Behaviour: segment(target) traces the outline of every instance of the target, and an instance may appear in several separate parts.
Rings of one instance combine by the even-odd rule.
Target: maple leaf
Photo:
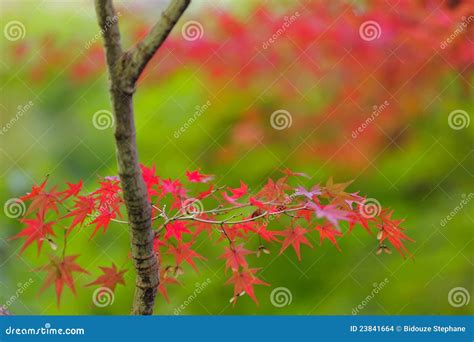
[[[119,271],[116,265],[113,262],[111,267],[99,266],[103,274],[96,279],[92,282],[86,285],[87,286],[100,285],[108,288],[112,291],[115,292],[115,287],[119,284],[125,285],[124,274],[128,271],[125,269]]]
[[[240,187],[238,188],[228,188],[228,190],[232,193],[229,196],[227,192],[223,192],[222,195],[227,201],[233,204],[236,204],[236,200],[237,200],[246,194],[248,189],[247,185],[242,181],[240,181]]]
[[[92,194],[97,196],[99,203],[99,207],[106,207],[113,206],[114,202],[120,201],[119,193],[121,192],[120,183],[119,179],[116,177],[107,177],[102,181],[100,183],[100,188],[93,192]]]
[[[48,179],[46,177],[45,181],[38,186],[37,185],[33,185],[31,191],[25,195],[19,198],[23,201],[25,201],[33,198],[39,195],[43,191]]]
[[[199,272],[194,262],[193,258],[201,259],[206,261],[207,259],[190,248],[194,242],[183,243],[179,242],[177,246],[178,247],[170,246],[167,253],[175,256],[176,261],[176,265],[179,267],[182,261],[186,261],[190,265],[191,265],[196,272]]]
[[[166,179],[162,181],[162,186],[164,194],[170,193],[171,194],[184,197],[184,196],[186,192],[179,180],[174,180],[174,181],[170,179],[166,180]]]
[[[248,222],[238,223],[233,225],[233,229],[240,230],[242,231],[244,237],[248,232],[253,231],[255,231],[255,227],[256,223],[255,221],[252,221]]]
[[[233,272],[232,276],[225,284],[234,284],[234,289],[233,304],[235,305],[238,297],[244,294],[248,294],[257,305],[259,304],[257,299],[254,293],[253,285],[260,285],[269,286],[271,285],[261,280],[254,275],[260,269],[245,269],[239,272]]]
[[[329,224],[325,224],[321,226],[319,226],[319,225],[314,228],[319,231],[320,237],[320,243],[321,245],[324,239],[328,239],[333,245],[335,245],[338,250],[341,251],[341,250],[336,240],[336,236],[340,238],[343,234],[339,231],[335,229]]]
[[[314,248],[304,235],[309,231],[299,226],[295,226],[297,227],[291,228],[291,227],[283,231],[277,232],[278,235],[284,236],[284,240],[281,247],[280,254],[285,250],[291,245],[294,249],[296,253],[299,261],[300,260],[301,262],[300,244],[305,244],[312,248]]]
[[[405,220],[393,220],[391,217],[394,211],[389,211],[386,209],[384,209],[379,216],[383,223],[376,226],[381,230],[379,231],[378,238],[381,244],[386,238],[403,258],[406,254],[411,257],[412,256],[404,245],[403,242],[404,240],[412,242],[416,242],[405,234],[403,232],[404,229],[399,226]]]
[[[249,203],[254,206],[259,208],[260,209],[265,210],[265,208],[266,208],[264,203],[253,197],[250,197],[249,199]]]
[[[373,218],[366,215],[361,215],[361,210],[357,210],[357,211],[350,212],[348,215],[349,223],[349,231],[350,233],[355,225],[356,224],[360,224],[368,233],[372,235],[372,233],[369,226],[369,222],[375,220],[375,217]]]
[[[200,183],[204,183],[208,182],[214,178],[215,177],[211,175],[201,174],[199,168],[198,170],[190,171],[186,171],[186,178],[187,176],[189,182]]]
[[[73,221],[68,229],[67,234],[69,234],[76,225],[82,225],[87,217],[92,214],[95,209],[95,201],[93,197],[79,196],[75,202],[74,209],[69,213],[62,218],[74,217]]]
[[[182,234],[185,233],[191,234],[191,233],[184,223],[179,221],[175,221],[177,222],[171,222],[166,225],[166,229],[165,236],[164,235],[165,240],[169,239],[171,237],[175,237],[176,240],[181,241],[182,239]]]
[[[82,180],[81,180],[76,184],[75,184],[67,182],[65,183],[68,185],[68,189],[59,193],[58,195],[61,197],[61,201],[63,201],[73,196],[75,196],[74,197],[78,195],[82,188],[83,184]]]
[[[56,204],[59,198],[58,197],[60,193],[55,191],[55,187],[49,192],[44,190],[47,180],[47,178],[41,185],[37,186],[33,185],[31,192],[24,196],[20,197],[21,201],[31,200],[31,203],[26,211],[25,216],[30,214],[36,211],[43,217],[48,210],[51,209],[57,212],[58,210]]]
[[[28,226],[10,239],[17,239],[23,237],[27,237],[20,251],[20,254],[24,252],[25,249],[35,241],[37,242],[38,251],[38,255],[40,253],[43,241],[47,239],[48,235],[55,236],[52,226],[56,223],[54,221],[46,223],[38,212],[35,219],[26,219],[26,218],[19,220]]]
[[[96,227],[95,227],[93,232],[89,239],[92,239],[100,228],[101,227],[103,227],[103,233],[105,233],[109,224],[111,220],[115,218],[116,216],[115,212],[110,210],[108,211],[103,211],[90,223],[91,225],[96,224]]]
[[[298,210],[296,214],[297,217],[300,217],[305,219],[307,223],[310,223],[311,221],[312,216],[314,215],[314,211],[313,210],[301,209],[303,210]]]
[[[313,203],[308,203],[308,207],[314,210],[317,218],[324,218],[333,224],[337,228],[339,228],[338,220],[348,220],[348,212],[341,209],[334,205],[320,205]]]
[[[154,196],[159,194],[155,186],[159,186],[160,182],[160,178],[156,175],[156,165],[152,165],[151,169],[142,164],[140,164],[141,169],[143,178],[147,188],[149,197]]]
[[[55,257],[47,264],[39,269],[41,271],[46,271],[47,275],[44,283],[41,289],[40,288],[40,293],[43,293],[45,289],[54,284],[57,298],[57,304],[59,308],[63,287],[65,285],[70,288],[74,295],[76,295],[76,291],[73,277],[73,273],[79,273],[90,274],[88,272],[79,266],[76,262],[78,255],[72,256],[66,256],[61,260]]]
[[[220,235],[219,240],[220,241],[227,239],[226,235],[227,235],[230,240],[234,241],[238,238],[243,238],[246,236],[245,235],[238,225],[224,225],[222,229],[225,229],[226,234],[222,234]]]
[[[241,265],[244,269],[248,267],[248,263],[245,259],[245,255],[252,254],[254,253],[246,249],[245,249],[243,244],[240,245],[235,247],[226,247],[224,253],[218,258],[226,260],[226,266],[225,270],[227,271],[228,268],[230,268],[234,271],[238,270]]]
[[[327,182],[324,188],[322,188],[323,190],[323,197],[328,198],[335,198],[337,201],[352,200],[354,199],[354,195],[350,193],[348,193],[344,191],[353,181],[351,181],[343,183],[334,183],[333,179],[334,178],[330,177]]]
[[[316,185],[312,187],[311,190],[307,190],[305,187],[301,186],[296,188],[295,191],[294,195],[299,196],[303,196],[310,200],[313,200],[313,197],[317,196],[322,194],[321,187],[320,189],[319,185]]]
[[[262,238],[268,242],[275,241],[279,242],[279,240],[274,236],[279,234],[278,233],[277,231],[271,231],[267,230],[267,225],[261,225],[261,226],[255,229],[255,232]]]
[[[268,181],[257,195],[258,198],[262,198],[269,202],[274,201],[280,201],[278,200],[284,201],[286,196],[286,190],[292,189],[286,182],[286,177],[278,179],[276,183],[270,178]]]

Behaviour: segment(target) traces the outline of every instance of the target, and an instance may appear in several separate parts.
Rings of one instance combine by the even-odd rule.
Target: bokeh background
[[[263,267],[259,277],[273,285],[255,289],[261,305],[257,306],[245,295],[234,307],[229,303],[233,287],[223,285],[228,276],[211,242],[202,241],[196,250],[210,260],[198,262],[199,274],[188,268],[180,278],[182,285],[169,287],[170,303],[158,297],[156,309],[159,314],[173,314],[183,304],[180,314],[350,314],[373,292],[374,284],[387,283],[357,311],[361,314],[472,314],[472,301],[467,300],[473,289],[473,150],[474,124],[470,123],[473,112],[473,12],[472,1],[330,1],[194,1],[143,75],[135,99],[139,154],[143,164],[155,164],[161,177],[183,177],[186,170],[197,169],[216,175],[218,184],[236,186],[242,178],[255,191],[270,177],[278,177],[278,170],[288,167],[312,176],[305,184],[325,183],[331,175],[338,181],[355,180],[350,189],[378,199],[384,206],[395,209],[395,217],[404,218],[408,234],[417,242],[407,245],[414,258],[404,259],[398,254],[375,256],[376,242],[360,228],[340,239],[341,253],[327,243],[321,245],[313,235],[314,250],[304,249],[301,263],[291,250],[279,256],[276,249],[265,259],[252,258],[252,265]],[[0,204],[21,196],[49,175],[51,184],[83,180],[90,190],[100,177],[116,174],[112,128],[97,129],[92,116],[98,111],[110,109],[104,59],[92,1],[23,1],[1,0],[1,62]],[[22,228],[20,222],[0,212],[0,303],[6,303],[18,288],[31,281],[24,293],[7,306],[11,314],[128,314],[132,297],[134,276],[127,257],[129,242],[126,226],[116,224],[90,241],[88,228],[81,229],[67,248],[92,275],[77,277],[77,298],[66,288],[59,309],[52,287],[37,295],[45,276],[35,269],[47,261],[47,255],[57,253],[47,246],[39,258],[34,247],[19,255],[21,240],[8,240]],[[117,1],[124,46],[130,46],[146,33],[167,1]],[[128,269],[125,286],[117,287],[114,304],[101,308],[92,304],[93,287],[83,287],[99,275],[99,267],[113,262]],[[291,292],[291,302],[281,308],[271,304],[270,293],[276,287],[285,287]],[[290,114],[283,130],[272,127],[270,114],[280,109]],[[463,304],[454,305],[447,299],[451,289],[462,287]],[[198,284],[209,283],[197,297],[189,300]],[[368,32],[360,28],[369,21]]]

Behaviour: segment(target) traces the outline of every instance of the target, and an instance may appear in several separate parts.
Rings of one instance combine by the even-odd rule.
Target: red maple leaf
[[[186,176],[188,179],[188,181],[198,183],[204,183],[208,182],[214,178],[212,175],[201,174],[199,168],[198,170],[190,171],[186,171]]]
[[[234,271],[238,270],[241,265],[244,269],[248,267],[248,263],[245,259],[245,255],[254,253],[246,249],[245,249],[243,244],[236,247],[226,247],[224,253],[218,258],[226,260],[226,271],[229,267]]]
[[[261,225],[255,229],[255,232],[262,238],[268,242],[275,241],[279,242],[278,239],[275,238],[275,235],[279,235],[277,231],[271,231],[267,230],[267,225]]]
[[[59,194],[61,193],[55,191],[55,188],[52,188],[50,192],[44,190],[47,180],[47,178],[41,185],[37,186],[33,186],[31,192],[24,196],[19,199],[24,200],[22,201],[31,200],[31,203],[26,211],[25,216],[36,211],[43,217],[48,210],[51,209],[57,212],[58,210],[56,204],[59,200]]]
[[[190,248],[194,242],[183,243],[179,242],[177,247],[170,246],[168,250],[168,254],[174,255],[176,260],[176,265],[178,266],[183,262],[181,261],[186,261],[190,265],[191,265],[196,272],[199,272],[194,262],[193,258],[201,259],[204,260],[208,260]]]
[[[31,191],[25,195],[19,198],[23,201],[25,201],[33,198],[39,195],[43,190],[46,184],[48,179],[45,180],[45,181],[38,186],[37,185],[33,185]]]
[[[156,175],[156,165],[152,165],[151,169],[142,164],[140,164],[141,169],[143,178],[145,182],[146,186],[148,190],[149,197],[153,196],[158,195],[158,192],[156,187],[159,186],[160,182],[160,178]]]
[[[273,201],[284,200],[286,196],[285,191],[291,188],[286,182],[287,176],[279,179],[275,182],[270,178],[268,181],[257,195],[257,197],[265,199],[267,201]]]
[[[304,235],[309,231],[299,226],[295,226],[297,227],[291,228],[291,227],[285,230],[277,233],[277,234],[285,237],[281,247],[280,254],[291,245],[292,245],[297,255],[298,258],[301,262],[300,244],[305,244],[313,248],[311,244]]]
[[[41,271],[46,271],[47,275],[44,283],[41,289],[40,288],[40,293],[44,292],[44,290],[53,284],[55,285],[55,290],[57,298],[57,305],[59,306],[64,285],[70,288],[75,296],[76,293],[73,276],[73,272],[88,274],[88,272],[79,266],[75,261],[78,255],[72,256],[66,256],[61,260],[55,257],[47,264],[39,269]]]
[[[110,210],[106,211],[102,211],[91,223],[91,225],[96,224],[96,225],[92,234],[89,239],[92,239],[100,228],[101,227],[103,227],[103,233],[105,233],[109,224],[110,224],[110,221],[116,217],[116,213],[113,211]]]
[[[372,233],[369,226],[369,222],[375,220],[375,217],[371,217],[367,215],[363,215],[361,214],[361,210],[355,210],[357,211],[353,211],[348,214],[349,222],[349,232],[351,232],[356,224],[360,224],[368,233],[372,235]]]
[[[324,239],[328,239],[333,245],[335,245],[338,250],[341,251],[341,250],[336,240],[336,236],[339,237],[343,235],[340,231],[336,230],[333,226],[327,223],[321,226],[319,226],[319,225],[314,228],[318,231],[319,231],[320,237],[320,243],[321,245]]]
[[[269,286],[271,285],[261,280],[254,275],[260,269],[246,269],[239,272],[233,272],[232,276],[225,284],[234,284],[234,291],[233,304],[235,305],[238,297],[244,294],[248,294],[257,305],[259,304],[257,299],[254,293],[253,285],[260,285]]]
[[[125,269],[119,271],[115,264],[113,262],[111,267],[99,266],[103,274],[96,279],[92,282],[86,285],[87,286],[100,285],[108,288],[113,291],[115,291],[115,287],[119,284],[125,285],[124,274],[128,271]]]
[[[56,223],[54,221],[46,223],[40,215],[38,212],[35,219],[21,219],[21,222],[28,226],[25,228],[15,236],[11,237],[11,239],[16,239],[22,237],[27,237],[20,251],[20,254],[23,253],[26,248],[35,241],[37,242],[38,251],[38,255],[40,253],[43,241],[47,239],[48,235],[55,236],[52,226]]]
[[[61,197],[61,201],[63,201],[73,196],[77,196],[81,190],[83,185],[83,183],[81,179],[77,184],[75,184],[67,182],[65,183],[68,185],[68,189],[59,193],[59,197]]]
[[[265,208],[266,208],[264,203],[253,197],[250,197],[249,199],[249,203],[254,206],[258,207],[260,209],[265,210]]]
[[[177,196],[184,196],[185,194],[185,190],[182,186],[181,182],[178,180],[165,179],[162,181],[162,185],[164,194],[170,193]]]
[[[67,234],[69,234],[76,225],[82,225],[87,217],[92,214],[95,209],[95,201],[93,197],[79,196],[75,201],[74,208],[76,208],[63,217],[64,218],[70,217],[74,217],[73,221],[68,229]]]
[[[119,194],[121,192],[120,183],[118,177],[107,177],[102,181],[100,183],[100,188],[91,194],[98,196],[99,203],[99,207],[106,207],[113,206],[113,203],[121,201]]]
[[[166,230],[164,238],[167,240],[171,237],[175,237],[176,240],[181,241],[182,239],[182,233],[186,233],[190,234],[191,233],[184,223],[179,221],[175,221],[177,222],[172,222],[167,224],[166,226]]]
[[[386,239],[390,242],[400,255],[401,255],[405,258],[405,254],[412,256],[407,249],[403,243],[403,240],[414,242],[416,242],[403,233],[404,229],[399,225],[405,220],[393,220],[391,217],[394,211],[389,211],[385,208],[380,215],[381,221],[382,219],[382,224],[378,224],[376,227],[380,229],[379,238],[380,244]]]
[[[238,188],[230,188],[229,186],[228,190],[230,191],[231,195],[227,195],[229,194],[227,192],[223,192],[222,195],[227,201],[233,204],[235,204],[237,199],[241,198],[243,196],[247,193],[248,188],[246,184],[244,182],[240,181],[240,187]]]

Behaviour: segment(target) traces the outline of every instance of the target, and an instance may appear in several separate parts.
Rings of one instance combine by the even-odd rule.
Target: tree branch
[[[122,52],[121,41],[118,23],[118,17],[113,6],[112,0],[96,0],[95,4],[98,21],[101,32],[104,38],[104,44],[106,52],[107,64],[110,65],[115,65],[116,61],[122,56]]]
[[[151,205],[148,200],[148,195],[139,164],[136,142],[136,133],[133,106],[133,95],[136,81],[150,59],[166,38],[175,24],[191,0],[174,0],[148,35],[134,48],[124,54],[121,47],[118,19],[111,0],[94,0],[99,24],[104,40],[108,70],[111,84],[110,92],[115,118],[115,139],[116,143],[118,168],[125,205],[127,210],[131,242],[131,252],[137,274],[132,314],[152,314],[159,281],[159,264],[153,248],[152,212]]]
[[[133,86],[150,60],[168,36],[170,32],[191,2],[191,0],[173,0],[162,14],[160,19],[152,28],[148,34],[136,45],[128,51],[126,53],[130,68],[127,69],[127,77],[130,83],[126,85],[128,87]]]

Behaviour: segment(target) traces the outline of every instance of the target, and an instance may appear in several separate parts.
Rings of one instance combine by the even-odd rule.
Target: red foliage
[[[115,291],[115,287],[119,284],[125,285],[124,275],[128,270],[123,270],[119,271],[116,265],[113,263],[111,267],[99,266],[103,274],[99,276],[96,280],[86,285],[87,286],[100,285],[108,288],[112,291]]]
[[[54,284],[57,297],[57,302],[59,307],[62,292],[64,285],[70,288],[73,293],[76,294],[76,291],[74,282],[73,273],[81,273],[88,274],[88,272],[76,263],[77,255],[72,256],[64,256],[60,259],[56,257],[51,258],[50,262],[41,268],[39,269],[42,271],[46,271],[47,273],[45,281],[42,288],[41,287],[40,292],[42,292],[48,287]]]
[[[355,193],[347,192],[348,183],[334,183],[331,178],[325,185],[317,184],[307,187],[291,185],[295,179],[306,175],[285,170],[284,175],[275,181],[271,179],[255,194],[250,194],[247,185],[242,181],[239,188],[228,188],[228,192],[223,192],[214,183],[203,194],[198,183],[211,182],[210,176],[202,174],[198,171],[186,173],[192,189],[184,186],[179,180],[163,179],[156,174],[156,169],[142,166],[143,175],[154,211],[153,226],[155,233],[155,251],[161,265],[159,292],[168,300],[167,284],[179,284],[178,277],[184,272],[183,261],[198,272],[199,266],[195,261],[207,259],[196,251],[201,232],[206,232],[206,239],[215,239],[217,249],[224,249],[220,259],[225,259],[225,271],[230,270],[232,275],[228,282],[234,285],[233,302],[246,293],[257,303],[253,285],[267,285],[256,276],[258,269],[250,266],[255,260],[252,255],[260,256],[271,253],[272,246],[279,246],[281,254],[291,245],[300,261],[302,259],[301,246],[313,247],[310,240],[316,238],[318,233],[321,244],[326,238],[340,251],[338,240],[344,236],[344,229],[350,232],[358,225],[368,232],[374,231],[378,246],[377,255],[382,251],[390,254],[390,248],[384,243],[389,242],[402,256],[410,255],[403,242],[411,240],[400,226],[404,220],[392,219],[393,212],[379,207],[366,208],[367,199]],[[29,209],[20,221],[27,227],[12,238],[25,238],[21,253],[36,241],[40,253],[43,240],[48,240],[51,246],[58,246],[63,239],[55,239],[60,226],[64,228],[63,256],[52,256],[49,263],[42,269],[48,272],[43,289],[54,283],[59,304],[64,283],[75,293],[73,273],[88,273],[76,263],[77,256],[66,256],[64,250],[71,234],[82,234],[84,230],[72,229],[79,226],[95,225],[91,239],[102,226],[104,235],[113,222],[127,223],[116,219],[122,209],[123,203],[119,180],[115,177],[107,177],[100,181],[96,191],[81,193],[82,183],[68,184],[64,191],[46,190],[46,181],[38,186],[34,185],[30,193],[21,198],[30,202]],[[102,274],[86,286],[101,285],[114,290],[117,284],[125,285],[124,274],[126,270],[119,270],[113,263],[111,267],[100,267]],[[253,242],[255,237],[259,239],[258,247]]]

